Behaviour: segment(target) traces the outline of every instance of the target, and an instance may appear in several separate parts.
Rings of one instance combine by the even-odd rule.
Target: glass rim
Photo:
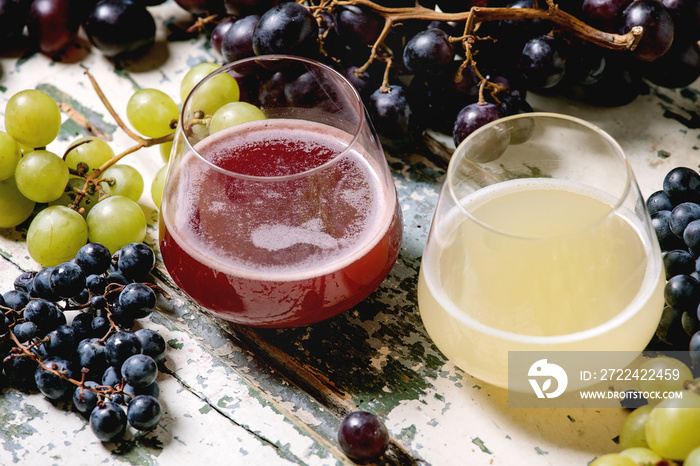
[[[337,163],[357,144],[367,118],[363,102],[356,88],[350,81],[337,71],[325,64],[316,60],[298,56],[279,54],[270,54],[248,57],[225,64],[214,70],[201,79],[188,94],[183,102],[179,113],[180,117],[180,123],[177,128],[176,135],[183,138],[189,150],[201,161],[213,169],[227,176],[244,180],[274,182],[302,178],[323,170]],[[195,92],[216,76],[223,73],[227,73],[236,67],[249,63],[256,63],[262,61],[268,62],[279,61],[285,61],[302,63],[309,67],[319,68],[332,75],[346,86],[354,98],[356,112],[359,116],[358,123],[353,133],[349,133],[352,137],[345,148],[329,160],[317,166],[296,173],[285,175],[275,175],[269,176],[244,174],[223,168],[203,157],[193,145],[184,130],[182,124],[185,119],[185,111]],[[340,131],[347,132],[339,128],[333,127]],[[175,144],[172,150],[176,150]]]
[[[453,202],[470,220],[484,228],[500,235],[519,239],[537,241],[550,239],[574,233],[591,227],[601,222],[620,211],[625,201],[628,197],[636,182],[629,160],[619,143],[606,131],[594,124],[583,119],[565,114],[550,112],[529,112],[503,117],[486,124],[467,136],[455,149],[447,167],[445,186],[448,190]],[[464,159],[464,155],[456,156],[465,152],[462,148],[480,135],[490,129],[511,121],[523,120],[527,118],[561,120],[581,126],[598,135],[610,145],[614,153],[622,163],[625,173],[625,180],[624,187],[620,194],[614,196],[615,202],[611,204],[611,209],[597,219],[577,228],[553,235],[536,237],[525,235],[515,234],[495,227],[490,224],[475,217],[462,203],[456,194],[455,179],[458,164]],[[475,192],[485,188],[477,188]],[[535,179],[539,177],[529,177]]]

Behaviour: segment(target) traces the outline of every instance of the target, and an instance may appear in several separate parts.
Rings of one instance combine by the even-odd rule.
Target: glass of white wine
[[[454,364],[478,379],[508,389],[508,351],[642,351],[655,332],[663,307],[664,274],[660,251],[644,201],[625,154],[617,142],[597,126],[569,116],[547,113],[529,113],[497,120],[472,133],[457,148],[449,164],[422,259],[418,288],[418,303],[423,322],[434,343]]]

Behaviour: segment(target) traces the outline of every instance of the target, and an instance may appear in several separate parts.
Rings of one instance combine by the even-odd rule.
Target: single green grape
[[[620,448],[624,450],[632,448],[648,448],[649,446],[646,440],[646,435],[645,430],[646,422],[653,407],[646,405],[635,409],[629,414],[623,423],[619,436],[619,442]]]
[[[17,226],[26,220],[31,214],[35,206],[35,202],[26,198],[18,189],[14,177],[10,177],[0,181],[0,228],[8,228]]]
[[[682,460],[694,449],[700,447],[700,395],[686,389],[682,394],[682,398],[672,398],[664,399],[653,408],[646,422],[645,433],[649,448],[666,459]]]
[[[147,225],[144,212],[136,202],[124,196],[110,196],[97,203],[87,215],[88,237],[89,241],[101,243],[107,247],[112,254],[127,244],[133,242],[141,242],[145,237]]]
[[[215,112],[212,117],[209,127],[211,134],[231,126],[247,122],[266,119],[265,114],[257,107],[249,103],[239,101],[226,103]]]
[[[56,200],[49,202],[49,205],[58,205],[69,206],[70,204],[74,204],[78,194],[73,190],[83,190],[85,187],[85,179],[77,176],[70,176],[66,189],[62,195]],[[81,215],[86,216],[91,209],[99,200],[99,193],[93,190],[92,194],[88,194],[83,197],[78,205],[79,208],[82,209]]]
[[[183,78],[180,85],[180,97],[182,104],[184,102],[191,91],[203,78],[220,67],[218,64],[209,62],[204,62],[194,66],[189,69]]]
[[[88,230],[85,219],[76,211],[65,206],[54,205],[41,210],[31,222],[27,232],[27,249],[31,257],[44,267],[54,266],[72,259],[81,247],[87,243],[88,235]]]
[[[683,466],[700,466],[700,447],[693,449],[685,458],[683,462]]]
[[[61,126],[61,115],[60,110],[53,98],[44,92],[33,89],[27,89],[14,94],[9,100],[5,108],[5,130],[21,145],[32,148],[38,148],[45,147],[57,137]]]
[[[620,454],[614,453],[610,453],[599,457],[589,464],[589,466],[638,466],[636,462],[629,458]]]
[[[64,159],[68,167],[73,170],[77,170],[78,163],[82,162],[88,166],[87,173],[97,169],[109,160],[114,157],[115,153],[111,146],[105,141],[97,137],[92,136],[88,136],[76,140],[69,148]]]
[[[624,450],[620,452],[620,455],[625,456],[631,459],[638,465],[654,465],[658,462],[662,460],[663,458],[648,448],[638,447],[632,447]]]
[[[36,202],[47,203],[58,199],[63,193],[69,179],[69,170],[64,160],[54,153],[46,150],[36,150],[23,156],[17,165],[15,172],[15,177],[18,189],[27,198]]]
[[[169,141],[158,145],[159,149],[160,155],[163,161],[167,164],[169,161],[172,148],[173,144],[173,141]]]
[[[212,116],[221,106],[227,103],[238,101],[240,94],[240,90],[237,81],[229,74],[224,72],[207,79],[207,81],[198,87],[196,91],[190,94],[189,108],[193,111],[200,110],[206,115]],[[192,89],[205,76],[200,76],[202,71],[196,72],[191,76],[188,74],[197,68],[195,66],[183,79],[183,86]],[[205,66],[203,70],[210,69]],[[199,66],[206,65],[201,63]],[[187,86],[184,85],[187,80]]]
[[[127,118],[136,131],[145,136],[151,138],[159,138],[175,132],[170,123],[179,119],[179,110],[177,105],[173,99],[164,92],[153,88],[145,88],[137,91],[132,95],[127,104],[126,112]]]
[[[157,172],[153,179],[151,186],[151,196],[154,203],[156,207],[160,209],[163,192],[167,174],[168,166],[164,164]]]
[[[122,164],[116,164],[103,171],[102,178],[107,178],[113,180],[113,183],[101,182],[101,185],[106,193],[113,195],[125,196],[137,202],[143,193],[144,187],[144,181],[142,176],[138,170],[130,165]]]
[[[677,359],[666,356],[658,356],[644,361],[639,367],[640,372],[650,374],[650,377],[639,380],[639,387],[641,391],[654,392],[660,392],[679,391],[683,389],[684,382],[693,379],[692,371],[686,364]]]
[[[20,146],[10,134],[2,131],[0,131],[0,180],[4,180],[10,178],[14,173],[17,165],[21,157],[21,150]]]

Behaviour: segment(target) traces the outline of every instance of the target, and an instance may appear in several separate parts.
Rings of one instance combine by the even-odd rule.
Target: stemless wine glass
[[[347,310],[368,296],[384,280],[397,258],[402,236],[402,224],[395,186],[380,144],[356,90],[344,77],[321,63],[298,57],[269,55],[251,58],[225,65],[202,80],[184,101],[163,195],[160,217],[160,247],[164,264],[175,283],[203,308],[229,321],[257,327],[288,327],[312,324]]]
[[[488,383],[508,389],[508,351],[642,351],[656,330],[663,307],[664,276],[660,251],[646,208],[629,164],[620,146],[605,132],[591,124],[568,116],[546,113],[529,113],[497,120],[472,133],[457,148],[449,164],[422,259],[418,288],[419,309],[428,333],[439,349],[461,369]]]

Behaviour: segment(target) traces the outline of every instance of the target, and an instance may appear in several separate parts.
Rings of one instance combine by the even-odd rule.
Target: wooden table
[[[122,442],[102,444],[92,433],[85,420],[66,404],[53,404],[40,395],[3,387],[0,397],[0,464],[160,464],[192,464],[317,465],[352,464],[339,449],[335,436],[342,416],[356,409],[370,410],[382,418],[394,439],[381,464],[483,465],[585,465],[598,455],[619,450],[614,440],[627,413],[620,409],[508,409],[507,393],[470,377],[447,361],[427,337],[416,306],[416,283],[421,254],[452,145],[448,137],[433,134],[426,137],[433,154],[388,155],[402,207],[405,235],[398,263],[378,290],[353,309],[333,319],[305,328],[282,330],[258,330],[231,325],[207,315],[175,288],[159,262],[156,275],[174,299],[159,302],[159,309],[140,325],[160,331],[168,343],[167,370],[158,376],[164,413],[158,429],[145,435],[129,430]],[[171,1],[152,9],[158,24],[158,42],[145,59],[117,66],[93,50],[74,63],[55,63],[40,54],[22,58],[8,54],[1,59],[2,110],[13,93],[26,88],[39,88],[52,94],[76,120],[81,114],[103,131],[117,151],[132,145],[105,110],[82,71],[88,68],[101,84],[117,111],[124,116],[127,98],[138,88],[157,87],[179,101],[179,81],[189,67],[202,61],[222,61],[201,37],[175,42],[166,41],[168,25],[188,22],[191,17]],[[558,98],[531,95],[529,99],[535,110],[555,111],[578,116],[597,124],[616,138],[627,152],[644,196],[660,188],[664,174],[680,164],[697,169],[700,161],[700,82],[687,89],[654,89],[623,108],[598,108]],[[21,229],[0,230],[0,292],[8,291],[18,273],[40,268],[28,257]],[[124,162],[138,167],[148,181],[141,204],[149,220],[148,243],[157,246],[157,212],[148,194],[151,178],[163,163],[155,147],[130,155]],[[65,113],[61,137],[48,148],[59,153],[75,138],[86,133]]]

